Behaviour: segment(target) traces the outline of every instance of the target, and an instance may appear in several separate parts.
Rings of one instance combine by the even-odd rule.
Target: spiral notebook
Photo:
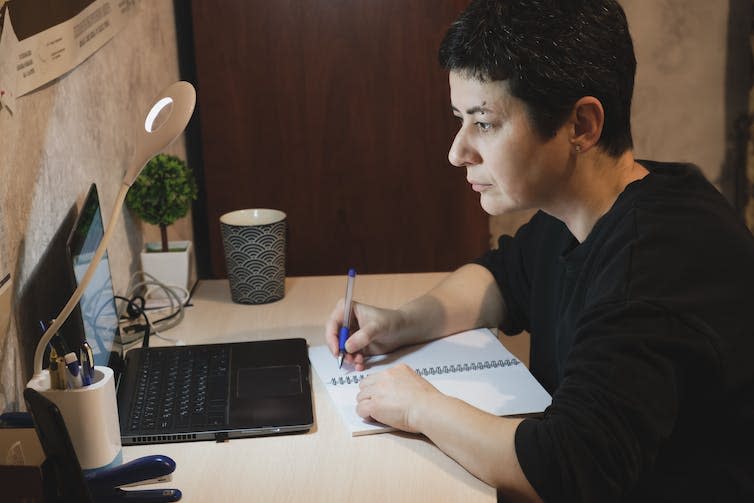
[[[445,394],[459,398],[480,409],[499,416],[538,413],[550,405],[551,398],[522,362],[506,349],[492,332],[486,329],[478,329],[460,333],[423,344],[402,348],[390,354],[370,357],[365,370],[359,373],[351,366],[344,362],[342,370],[338,368],[337,360],[326,346],[309,347],[309,357],[313,367],[326,389],[352,436],[357,436],[394,430],[383,424],[362,419],[356,412],[356,396],[359,390],[359,382],[368,375],[401,363],[407,364]]]

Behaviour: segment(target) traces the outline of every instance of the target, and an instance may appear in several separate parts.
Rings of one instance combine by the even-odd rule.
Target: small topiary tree
[[[193,200],[197,199],[197,185],[192,171],[183,160],[175,156],[167,154],[158,154],[149,161],[129,190],[126,199],[126,205],[144,221],[159,226],[161,234],[162,251],[167,253],[168,249],[167,227],[187,214]]]

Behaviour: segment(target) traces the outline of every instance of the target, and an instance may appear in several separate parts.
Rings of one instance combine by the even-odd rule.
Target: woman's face
[[[466,168],[467,180],[475,191],[480,193],[480,204],[487,213],[497,215],[508,211],[522,209],[546,209],[556,205],[573,164],[569,159],[572,149],[569,132],[570,125],[566,123],[553,138],[543,140],[530,124],[524,102],[510,95],[507,83],[499,81],[484,82],[457,72],[450,72],[449,80],[450,84],[451,103],[454,115],[460,119],[460,128],[449,151],[448,159],[453,165]]]

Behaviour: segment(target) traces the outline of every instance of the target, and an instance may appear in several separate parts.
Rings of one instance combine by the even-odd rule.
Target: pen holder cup
[[[51,389],[49,370],[44,370],[29,381],[28,386],[42,394],[59,408],[83,471],[93,470],[120,463],[122,459],[122,452],[113,370],[105,366],[96,366],[92,384],[78,389]]]

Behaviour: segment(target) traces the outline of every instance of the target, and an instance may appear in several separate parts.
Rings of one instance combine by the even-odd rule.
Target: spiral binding
[[[482,362],[463,363],[430,367],[426,367],[419,369],[414,369],[416,373],[423,377],[481,370],[498,368],[519,365],[521,362],[515,358],[510,359],[486,361]],[[357,384],[370,374],[365,373],[360,374],[334,377],[328,383],[333,386],[351,384]]]

